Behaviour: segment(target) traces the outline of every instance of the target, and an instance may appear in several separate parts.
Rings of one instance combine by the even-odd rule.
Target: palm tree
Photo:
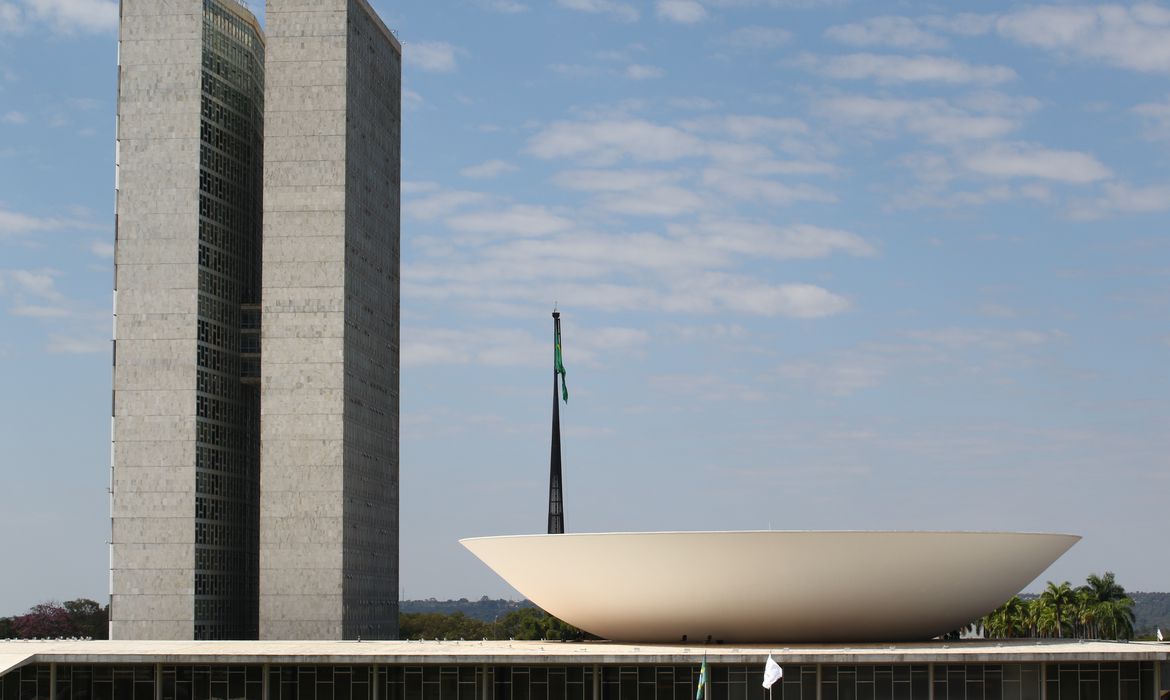
[[[1127,639],[1133,636],[1134,618],[1133,603],[1122,586],[1116,582],[1113,572],[1106,572],[1102,577],[1092,574],[1087,577],[1086,584],[1077,589],[1083,600],[1082,616],[1090,629],[1092,636],[1103,638]]]
[[[1018,596],[1013,597],[983,619],[983,626],[988,637],[1005,638],[1022,636],[1027,627],[1026,614],[1027,603]]]
[[[1043,612],[1041,618],[1047,631],[1055,630],[1057,638],[1063,638],[1067,620],[1076,609],[1076,597],[1070,583],[1066,581],[1058,584],[1049,581],[1046,588],[1041,594],[1039,599]]]

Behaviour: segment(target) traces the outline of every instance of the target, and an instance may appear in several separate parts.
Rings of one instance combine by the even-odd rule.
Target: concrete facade
[[[397,633],[398,473],[399,184],[401,47],[364,0],[270,0],[267,7],[266,115],[261,392],[260,635],[261,639],[392,639]]]
[[[159,3],[154,0],[124,0],[121,4],[119,67],[113,436],[111,491],[111,634],[116,638],[191,639],[194,633],[194,598],[196,346],[198,307],[198,203],[203,10],[201,0]]]
[[[397,634],[400,46],[364,0],[272,0],[268,6],[269,47],[254,17],[234,0],[122,0],[119,67],[114,373],[111,475],[111,637],[117,639],[393,638]]]

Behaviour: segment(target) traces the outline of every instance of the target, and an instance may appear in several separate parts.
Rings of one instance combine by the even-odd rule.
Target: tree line
[[[1014,596],[994,611],[977,621],[976,625],[988,638],[1011,638],[1016,637],[1039,638],[1128,639],[1134,638],[1135,626],[1134,601],[1116,581],[1113,572],[1107,572],[1102,576],[1092,574],[1088,576],[1084,585],[1074,587],[1067,581],[1058,584],[1050,581],[1039,596],[1028,598]]]
[[[597,639],[535,607],[518,607],[513,605],[511,610],[491,621],[480,620],[459,612],[448,614],[436,612],[400,613],[400,637],[404,639],[466,639],[573,640]],[[35,639],[80,638],[104,639],[108,638],[108,607],[87,598],[63,602],[47,602],[38,604],[22,615],[0,618],[0,639]]]
[[[448,614],[437,612],[403,613],[399,615],[399,631],[401,639],[478,640],[482,639],[501,640],[507,639],[524,640],[559,640],[563,641],[593,639],[597,638],[535,607],[526,607],[513,610],[491,621],[480,620],[469,616],[459,611]]]
[[[1135,637],[1135,602],[1110,571],[1102,575],[1090,574],[1083,585],[1074,587],[1067,581],[1058,584],[1050,581],[1039,596],[1016,595],[995,610],[972,624],[973,629],[989,638],[1040,638],[1131,639]],[[525,602],[483,599],[476,601],[402,601],[402,608],[422,611],[399,613],[400,637],[406,639],[580,640],[597,638]],[[0,638],[108,638],[108,607],[84,598],[61,603],[49,602],[36,605],[23,615],[0,618]],[[1170,593],[1137,593],[1147,607],[1145,628],[1136,631],[1152,637],[1155,628],[1170,612]]]
[[[48,602],[38,604],[22,615],[10,617],[0,617],[0,639],[36,639],[77,637],[81,638],[108,639],[108,606],[103,606],[95,601],[83,598],[62,603]]]

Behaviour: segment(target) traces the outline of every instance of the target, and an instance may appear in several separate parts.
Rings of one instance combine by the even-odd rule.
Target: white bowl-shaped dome
[[[527,598],[551,614],[590,633],[616,641],[701,643],[708,638],[729,642],[850,642],[923,640],[952,631],[993,610],[1034,579],[1081,538],[1074,535],[994,532],[730,531],[497,536],[465,539],[460,542]]]

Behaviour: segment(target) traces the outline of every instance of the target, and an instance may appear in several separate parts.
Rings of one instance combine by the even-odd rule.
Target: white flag
[[[774,660],[770,654],[765,665],[764,675],[762,687],[769,689],[779,680],[783,677],[783,670]]]
[[[1156,634],[1158,642],[1163,642],[1164,640],[1163,634],[1160,628],[1161,627],[1157,628],[1157,634]]]

